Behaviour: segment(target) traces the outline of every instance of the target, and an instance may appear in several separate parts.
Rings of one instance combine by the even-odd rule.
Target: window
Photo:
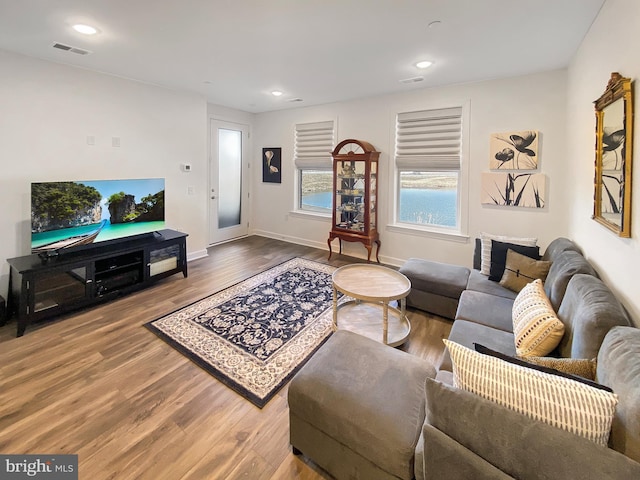
[[[334,147],[334,121],[329,121],[312,123],[296,124],[295,129],[295,164],[299,173],[298,184],[298,206],[300,210],[330,214],[332,207],[332,197],[333,181],[331,153]]]
[[[459,231],[461,223],[460,206],[460,180],[462,129],[462,107],[401,113],[397,115],[396,138],[397,199],[396,223]]]

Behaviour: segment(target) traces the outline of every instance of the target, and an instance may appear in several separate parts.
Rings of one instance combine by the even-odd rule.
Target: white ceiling
[[[392,93],[421,88],[527,74],[563,68],[567,66],[605,0],[172,0],[0,0],[0,49],[198,94],[212,103],[250,112],[262,112]],[[83,22],[97,27],[101,33],[90,37],[74,32],[71,25]],[[52,48],[56,42],[92,51],[86,57]],[[413,64],[425,58],[434,62],[432,67],[421,72]],[[399,80],[424,75],[422,83],[403,84]],[[269,93],[277,89],[285,93],[277,99]],[[433,21],[442,22],[433,28],[428,25]],[[303,102],[290,102],[294,98],[301,98]]]

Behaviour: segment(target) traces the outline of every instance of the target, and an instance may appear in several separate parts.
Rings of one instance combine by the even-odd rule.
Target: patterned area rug
[[[332,333],[332,284],[331,277],[334,267],[303,259],[295,258],[233,286],[145,325],[149,329],[222,382],[258,406],[262,408],[311,356]]]

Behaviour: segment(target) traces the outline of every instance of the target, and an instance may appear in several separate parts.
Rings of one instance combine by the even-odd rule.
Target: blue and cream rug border
[[[332,334],[332,286],[331,275],[337,268],[306,259],[294,258],[145,325],[150,330],[226,385],[261,409]]]

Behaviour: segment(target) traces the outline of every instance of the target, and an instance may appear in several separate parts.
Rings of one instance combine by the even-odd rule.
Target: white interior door
[[[214,244],[244,236],[248,234],[248,158],[248,126],[216,120],[212,120],[210,131],[211,144],[210,159],[209,224],[209,245]]]

